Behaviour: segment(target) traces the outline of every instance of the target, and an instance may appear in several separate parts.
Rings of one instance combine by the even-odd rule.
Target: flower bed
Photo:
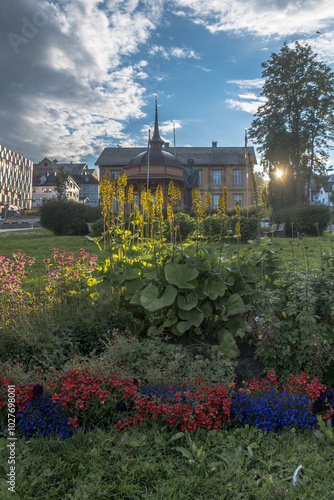
[[[88,430],[95,426],[106,428],[116,428],[119,432],[156,421],[182,431],[192,432],[199,428],[218,430],[227,426],[254,426],[268,432],[281,431],[286,428],[305,429],[314,429],[318,427],[317,415],[322,415],[323,421],[331,420],[334,425],[334,391],[329,390],[315,378],[311,380],[307,374],[291,376],[285,385],[280,386],[274,370],[270,370],[263,380],[254,379],[237,390],[234,383],[229,384],[228,388],[218,384],[203,386],[200,378],[177,387],[167,386],[154,387],[140,384],[133,378],[120,379],[116,373],[109,376],[103,375],[103,365],[100,366],[98,375],[87,366],[78,364],[57,379],[51,377],[43,387],[39,384],[29,384],[23,387],[16,385],[16,402],[18,429],[26,438],[37,437],[57,437],[66,438],[72,436],[78,426],[82,426]],[[0,380],[0,412],[5,413],[6,388],[11,381],[1,375]]]

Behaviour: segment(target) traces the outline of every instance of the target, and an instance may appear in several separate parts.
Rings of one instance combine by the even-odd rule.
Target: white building
[[[31,192],[32,184],[33,162],[30,160],[1,145],[0,146],[0,214],[5,212],[6,208],[10,210],[18,210],[31,208]]]
[[[327,177],[327,185],[324,187],[322,187],[317,195],[316,200],[319,203],[321,203],[331,207],[334,207],[334,205],[333,201],[330,201],[330,196],[334,191],[334,174],[331,175]]]
[[[41,205],[45,201],[57,197],[56,186],[56,178],[57,172],[56,172],[39,175],[34,175],[33,179],[32,196],[32,207],[36,208]],[[79,197],[80,189],[78,185],[71,176],[69,176],[66,191],[66,196],[68,200],[79,202]]]
[[[97,169],[90,169],[86,163],[63,163],[56,160],[52,161],[45,157],[41,162],[34,164],[34,176],[33,187],[35,200],[40,197],[36,195],[42,190],[38,189],[39,183],[38,179],[43,175],[51,177],[58,172],[61,167],[70,175],[72,180],[79,188],[79,199],[74,201],[79,201],[88,205],[95,206],[99,206],[99,177]],[[70,192],[69,193],[69,199],[74,199]],[[47,193],[43,192],[42,194],[44,199]]]

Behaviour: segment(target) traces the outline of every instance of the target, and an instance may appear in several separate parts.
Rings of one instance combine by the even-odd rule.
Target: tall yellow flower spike
[[[161,222],[163,221],[163,193],[162,186],[160,185],[157,186],[156,195],[156,208],[157,214]]]
[[[148,202],[147,197],[147,193],[146,191],[142,191],[141,196],[140,202],[143,212],[147,212],[148,205],[147,204]]]
[[[153,196],[150,189],[147,192],[147,207],[148,215],[151,220],[154,218],[155,214],[155,204]]]
[[[128,200],[127,200],[130,206],[133,203],[134,199],[134,186],[132,185],[130,185],[128,191]]]
[[[241,217],[240,213],[240,209],[239,200],[238,202],[237,200],[235,205],[236,211],[237,221],[235,229],[235,233],[237,236],[241,236],[241,230],[240,221]]]
[[[168,203],[167,208],[167,218],[171,226],[173,223],[174,219],[174,215],[172,207],[170,203]]]
[[[208,209],[212,207],[212,196],[210,192],[206,192],[205,195],[205,202]]]

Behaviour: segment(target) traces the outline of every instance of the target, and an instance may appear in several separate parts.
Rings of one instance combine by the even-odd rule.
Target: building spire
[[[154,132],[151,140],[150,141],[151,147],[154,149],[159,149],[161,150],[164,143],[164,142],[161,138],[159,132],[158,120],[157,101],[157,97],[155,97],[155,121]]]

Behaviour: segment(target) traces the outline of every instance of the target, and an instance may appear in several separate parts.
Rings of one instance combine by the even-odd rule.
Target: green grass
[[[77,253],[83,247],[88,253],[97,254],[99,250],[96,244],[90,241],[84,236],[64,236],[60,237],[54,236],[52,232],[44,229],[37,230],[6,232],[0,233],[0,255],[7,255],[9,258],[13,252],[20,250],[30,256],[36,258],[35,267],[44,267],[43,260],[51,257],[50,249],[55,248],[69,252]]]
[[[310,432],[295,433],[291,430],[281,434],[265,434],[255,429],[236,429],[232,431],[199,431],[190,436],[157,428],[147,428],[120,435],[113,430],[106,432],[99,430],[86,434],[81,431],[72,439],[65,441],[34,440],[27,442],[17,441],[16,495],[7,491],[6,480],[6,467],[0,465],[1,477],[0,495],[2,499],[13,498],[41,500],[142,499],[162,500],[173,499],[178,500],[237,499],[258,500],[281,499],[334,499],[334,479],[332,467],[334,455],[333,447],[319,440]],[[6,441],[2,440],[1,457],[4,465],[7,456]],[[294,471],[302,464],[295,487],[292,482]],[[248,452],[249,445],[253,455]]]
[[[39,229],[41,230],[9,232],[0,233],[0,255],[5,255],[10,256],[19,249],[23,252],[30,256],[35,257],[36,261],[35,267],[43,266],[43,259],[50,258],[50,249],[57,248],[71,252],[76,253],[82,248],[90,253],[99,255],[101,257],[108,254],[105,252],[100,252],[97,245],[83,236],[67,236],[57,237],[51,232],[44,229]],[[303,237],[301,240],[297,238],[272,238],[272,244],[278,253],[278,257],[287,263],[295,261],[300,266],[306,265],[306,256],[309,260],[309,266],[314,267],[320,265],[321,259],[320,260],[321,253],[326,252],[331,255],[334,250],[334,234],[325,233],[322,237]],[[236,251],[236,245],[232,245],[232,252]],[[228,249],[226,246],[223,251],[228,255]],[[241,248],[247,246],[247,244],[243,244]],[[220,247],[217,243],[217,249]]]

